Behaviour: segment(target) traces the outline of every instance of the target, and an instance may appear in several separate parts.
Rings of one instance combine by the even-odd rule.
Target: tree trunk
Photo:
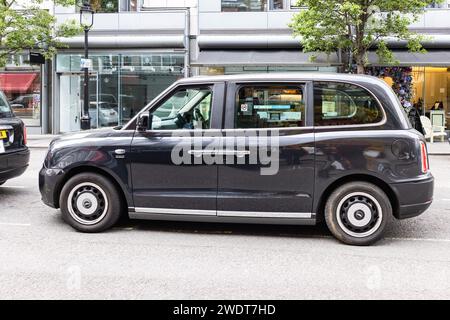
[[[358,62],[357,65],[357,74],[365,74],[365,67],[363,63]]]

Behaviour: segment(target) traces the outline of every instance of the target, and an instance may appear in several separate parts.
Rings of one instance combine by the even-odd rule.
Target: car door
[[[193,145],[199,146],[200,156],[204,147],[221,138],[210,133],[213,132],[220,133],[222,118],[224,98],[224,83],[203,84],[181,85],[177,86],[158,102],[149,108],[153,117],[151,130],[143,131],[136,131],[131,148],[131,159],[133,194],[136,213],[187,215],[209,215],[216,216],[217,174],[217,166],[204,163],[201,157],[191,150]]]
[[[271,83],[245,82],[247,83],[229,83],[227,90],[225,127],[223,131],[228,151],[234,143],[234,158],[228,155],[227,160],[218,168],[218,196],[217,203],[218,217],[241,217],[313,219],[312,206],[314,183],[314,137],[312,125],[313,115],[310,110],[312,94],[308,94],[312,89],[312,82],[296,83],[283,82]],[[288,223],[289,219],[283,219]]]

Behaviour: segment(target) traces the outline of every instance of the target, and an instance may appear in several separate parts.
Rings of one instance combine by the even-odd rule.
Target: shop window
[[[434,1],[426,6],[426,8],[430,9],[439,8],[450,8],[450,0],[436,0],[438,1]]]
[[[433,125],[450,127],[450,68],[444,67],[412,67],[412,100],[413,108],[416,109],[419,114],[428,117],[433,123]],[[434,121],[438,119],[441,121]]]
[[[11,72],[0,72],[0,91],[3,91],[9,101],[15,115],[23,119],[26,124],[30,126],[40,126],[41,104],[41,79],[39,71],[15,71]],[[28,69],[24,67],[23,69]]]
[[[124,124],[132,118],[155,97],[174,82],[184,76],[184,54],[142,52],[144,53],[126,54],[96,53],[90,55],[93,65],[89,82],[90,100],[89,111],[92,122],[92,127],[114,126]],[[64,54],[56,55],[56,71],[59,75],[60,132],[78,131],[80,127],[79,119],[82,113],[83,85],[83,74],[80,67],[81,54]]]
[[[120,0],[120,11],[123,12],[134,12],[138,11],[138,6],[139,0]]]
[[[290,8],[293,9],[299,9],[303,7],[299,5],[298,4],[299,0],[290,0]]]
[[[227,12],[242,12],[255,11],[253,12],[272,10],[279,10],[284,9],[284,0],[222,0],[222,11]]]
[[[345,125],[356,125],[376,123],[381,121],[383,117],[382,111],[375,98],[364,89],[354,85],[341,83],[325,82],[317,82],[314,86],[314,121],[316,126]]]
[[[235,122],[235,128],[272,128],[295,127],[301,127],[305,125],[305,106],[303,92],[303,88],[295,86],[246,86],[239,89],[236,103]]]
[[[90,5],[93,10],[97,13],[117,13],[119,10],[119,0],[90,0]],[[76,11],[79,12],[80,7],[82,7],[85,0],[77,0]]]
[[[210,119],[212,104],[212,90],[207,87],[203,88],[185,88],[177,91],[157,108],[156,110],[152,111],[153,116],[152,129],[157,130],[199,129],[210,129]]]

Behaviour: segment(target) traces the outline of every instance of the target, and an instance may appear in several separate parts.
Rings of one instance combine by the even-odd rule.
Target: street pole
[[[91,121],[89,113],[89,69],[87,64],[84,69],[84,79],[83,86],[84,90],[83,109],[83,114],[81,118],[81,130],[88,130],[92,127],[90,123]],[[88,34],[89,30],[88,28],[84,28],[85,41],[84,42],[84,57],[87,62],[88,56]]]
[[[90,6],[89,1],[85,1],[80,9],[80,25],[84,27],[84,65],[83,63],[84,75],[83,87],[84,91],[83,109],[80,126],[81,130],[87,130],[91,129],[91,119],[89,113],[89,74],[89,69],[91,66],[91,62],[89,61],[88,48],[88,33],[93,24],[94,12]]]

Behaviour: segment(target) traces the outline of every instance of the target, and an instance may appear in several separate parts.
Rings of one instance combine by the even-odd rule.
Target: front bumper
[[[43,167],[42,168],[39,173],[39,189],[41,194],[41,198],[44,203],[49,206],[55,208],[59,208],[59,197],[58,199],[59,190],[61,190],[64,178],[64,171],[60,169],[50,169]]]
[[[414,217],[419,215],[426,211],[431,204],[433,199],[434,183],[434,177],[430,174],[424,179],[393,184],[391,185],[397,197],[399,206],[397,211],[396,218],[403,219]]]
[[[29,162],[30,156],[30,152],[28,148],[24,148],[17,151],[11,151],[4,153],[0,154],[0,181],[4,181],[20,176],[27,169]]]

